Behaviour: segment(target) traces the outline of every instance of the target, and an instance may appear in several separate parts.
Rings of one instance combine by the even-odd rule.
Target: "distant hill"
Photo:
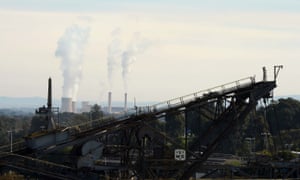
[[[10,97],[0,96],[0,107],[1,109],[6,108],[6,109],[15,108],[37,108],[43,105],[45,105],[47,104],[47,100],[46,98],[38,97]]]
[[[42,97],[12,97],[0,96],[0,109],[37,109],[37,108],[47,104],[47,99]],[[299,101],[300,101],[300,95],[292,95],[288,96],[276,96],[275,99],[286,98],[290,97]],[[158,102],[150,101],[149,101],[147,102],[137,102],[137,106],[141,106],[152,105]],[[113,106],[118,107],[122,107],[124,106],[124,102],[120,101],[116,101],[112,102]],[[53,102],[53,106],[58,107],[60,107],[60,100],[54,99]],[[129,108],[134,106],[133,102],[128,102],[128,106]],[[106,102],[102,102],[100,105],[104,107],[108,106]],[[81,107],[80,103],[76,105],[78,106],[76,107]],[[91,105],[95,104],[95,102],[90,102]]]
[[[47,104],[47,99],[42,97],[12,97],[0,96],[0,109],[26,109],[37,109],[37,108]],[[151,105],[156,103],[158,103],[153,101],[150,101],[146,102],[137,102],[137,105],[140,106]],[[118,107],[122,107],[124,106],[124,102],[122,101],[113,101],[112,104],[113,106]],[[53,102],[53,106],[58,107],[60,107],[60,100],[54,99]],[[107,102],[102,102],[100,105],[103,107],[107,106]],[[132,107],[134,106],[133,102],[128,102],[128,107]],[[77,105],[77,107],[81,107],[80,101]],[[94,102],[88,102],[92,105],[96,103]]]

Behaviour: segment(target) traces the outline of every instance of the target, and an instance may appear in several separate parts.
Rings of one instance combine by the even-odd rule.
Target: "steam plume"
[[[73,102],[77,100],[77,96],[79,85],[81,78],[82,74],[83,54],[84,50],[89,34],[89,28],[83,28],[76,25],[72,25],[71,27],[67,28],[65,32],[62,37],[58,40],[57,47],[55,54],[56,56],[61,58],[61,69],[63,73],[64,82],[63,87],[63,97],[68,97],[73,98]]]
[[[139,32],[137,32],[133,34],[133,38],[128,47],[127,50],[122,53],[122,63],[121,61],[122,67],[122,74],[124,85],[125,92],[127,92],[128,86],[128,76],[131,70],[131,66],[136,60],[136,55],[143,53],[149,45],[149,43],[144,39],[142,39]]]
[[[121,50],[121,39],[120,41],[121,29],[119,28],[117,28],[111,32],[111,36],[112,38],[111,42],[108,47],[107,63],[108,71],[108,78],[110,89],[111,91],[113,84],[113,77],[120,58]]]

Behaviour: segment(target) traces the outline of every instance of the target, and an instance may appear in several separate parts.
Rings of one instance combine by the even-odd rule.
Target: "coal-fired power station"
[[[77,106],[77,102],[72,99],[73,98],[67,97],[62,97],[61,100],[61,107],[60,112],[78,113],[79,112],[89,112],[91,109],[91,105],[88,104],[88,101],[83,101],[81,105],[81,108],[78,112]],[[124,94],[124,107],[112,107],[112,93],[110,90],[108,93],[108,103],[107,108],[105,108],[107,113],[110,114],[114,112],[127,111],[128,109],[128,96],[127,92],[125,93]]]

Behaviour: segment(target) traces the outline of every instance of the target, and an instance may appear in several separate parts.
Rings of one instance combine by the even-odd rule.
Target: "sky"
[[[299,72],[300,62],[300,0],[294,0],[189,0],[184,1],[176,0],[154,0],[150,1],[140,0],[130,0],[126,1],[114,0],[109,1],[93,0],[26,0],[0,0],[0,79],[1,85],[0,96],[19,97],[47,97],[47,78],[52,77],[54,99],[59,99],[63,96],[69,96],[79,101],[85,100],[102,103],[106,101],[109,90],[113,93],[113,100],[118,101],[123,100],[123,93],[127,92],[129,101],[163,101],[254,75],[257,81],[262,80],[262,67],[266,66],[269,80],[273,80],[273,65],[284,65],[277,80],[278,86],[275,91],[275,95],[280,96],[300,94]]]

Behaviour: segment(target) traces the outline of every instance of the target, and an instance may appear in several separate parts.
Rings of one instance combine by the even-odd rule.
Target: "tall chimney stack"
[[[48,95],[47,106],[50,111],[52,108],[52,81],[50,77],[49,76],[48,83]]]
[[[112,113],[112,92],[109,92],[108,95],[108,113]]]
[[[48,83],[48,93],[47,108],[47,118],[48,124],[47,129],[50,130],[55,129],[56,127],[55,123],[52,117],[52,81],[50,77],[49,76]]]
[[[127,109],[127,93],[125,91],[124,98],[125,98],[124,101],[124,110],[126,113]]]

